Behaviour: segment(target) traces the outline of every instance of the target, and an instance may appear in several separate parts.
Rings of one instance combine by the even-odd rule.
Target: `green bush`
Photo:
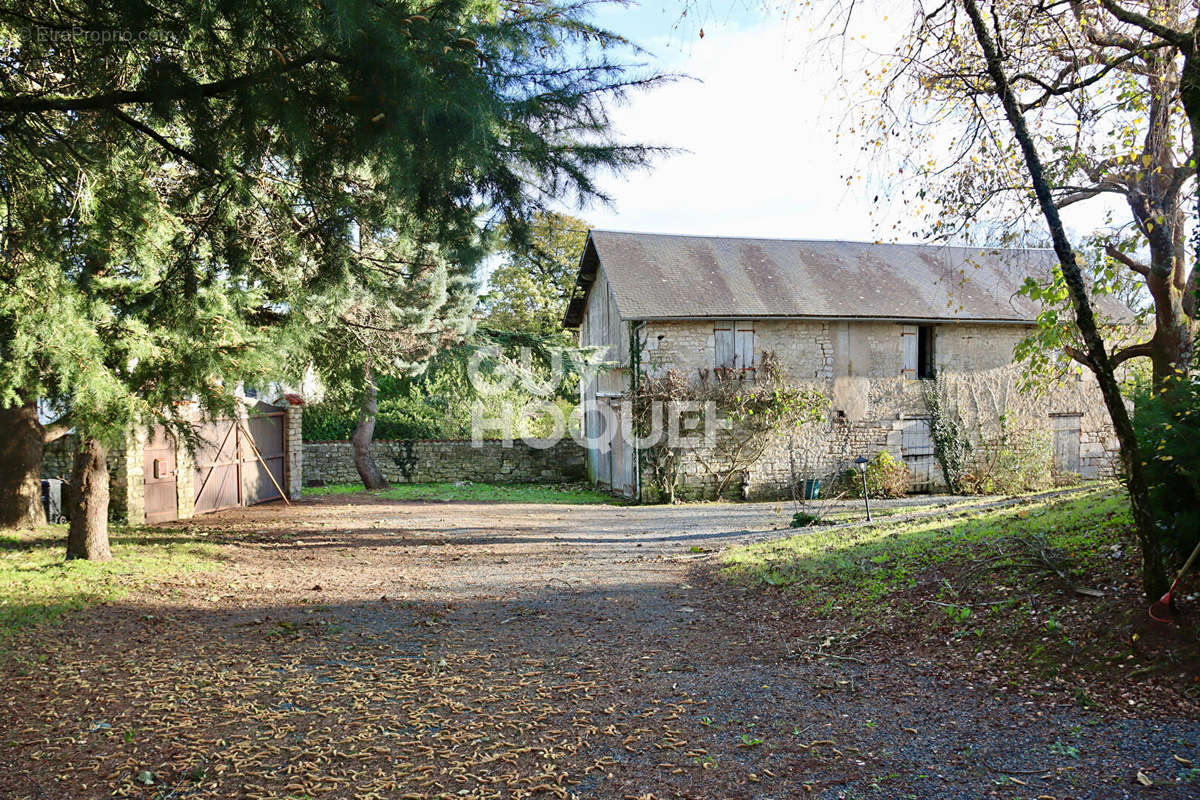
[[[869,494],[874,498],[898,498],[906,495],[910,487],[911,475],[902,461],[897,459],[886,450],[882,450],[868,463],[866,471],[866,481]],[[840,477],[834,491],[859,499],[863,496],[863,478],[855,468],[845,471]]]
[[[306,407],[302,419],[302,434],[305,441],[345,440],[351,438],[357,423],[356,415],[332,405],[314,404]],[[455,434],[447,434],[436,421],[408,413],[404,409],[386,410],[381,409],[377,418],[374,436],[375,440],[403,439],[455,438]]]
[[[1133,421],[1142,456],[1142,462],[1151,491],[1151,500],[1156,518],[1164,530],[1163,541],[1166,554],[1176,564],[1182,563],[1200,538],[1200,445],[1200,380],[1194,377],[1172,380],[1165,392],[1154,393],[1145,384],[1134,391],[1135,411]]]
[[[1054,484],[1052,437],[1047,431],[1015,429],[1010,426],[1006,416],[1000,416],[1000,434],[987,440],[972,452],[969,468],[960,478],[961,490],[967,494],[1012,494],[1052,488]]]

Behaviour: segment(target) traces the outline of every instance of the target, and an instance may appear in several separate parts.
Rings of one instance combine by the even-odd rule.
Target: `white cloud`
[[[696,77],[635,96],[629,106],[615,110],[616,128],[626,140],[673,146],[685,151],[658,160],[650,171],[603,179],[602,186],[615,200],[615,208],[592,207],[582,214],[596,227],[659,232],[809,238],[874,239],[868,191],[859,184],[848,188],[844,176],[862,165],[856,143],[835,136],[846,114],[846,93],[840,87],[841,72],[807,46],[811,39],[807,27],[799,33],[777,18],[741,32],[708,25],[705,37],[688,43],[680,54],[678,40],[649,43],[651,49],[661,54],[669,43],[675,51],[663,68]]]

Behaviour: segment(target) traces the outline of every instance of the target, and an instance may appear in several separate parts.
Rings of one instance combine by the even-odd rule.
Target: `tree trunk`
[[[366,489],[371,490],[386,489],[390,485],[376,464],[370,449],[373,437],[377,413],[377,396],[378,392],[371,367],[367,366],[365,376],[366,380],[360,405],[358,420],[352,439],[352,446],[354,462]]]
[[[108,532],[109,476],[105,458],[107,449],[96,439],[79,437],[73,466],[70,507],[71,511],[67,547],[67,558],[103,561],[111,559]]]
[[[1155,522],[1148,484],[1138,442],[1108,354],[1098,331],[1082,273],[1053,199],[1041,160],[1003,68],[999,53],[975,0],[963,0],[963,6],[970,18],[976,39],[983,51],[988,70],[1024,157],[1040,208],[1047,222],[1075,312],[1077,326],[1085,343],[1088,363],[1096,377],[1120,445],[1132,513],[1142,554],[1143,589],[1148,600],[1154,602],[1167,591],[1168,581],[1163,559],[1160,532]]]
[[[0,471],[0,528],[31,528],[46,524],[45,515],[41,500],[41,470],[44,448],[43,428],[38,419],[36,404],[30,403],[8,408],[0,408]]]

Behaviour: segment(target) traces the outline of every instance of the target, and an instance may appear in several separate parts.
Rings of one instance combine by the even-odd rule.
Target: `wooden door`
[[[1081,415],[1075,414],[1061,414],[1052,416],[1054,436],[1054,468],[1056,472],[1067,473],[1080,473],[1080,462]]]
[[[202,421],[198,426],[197,432],[200,439],[195,458],[195,514],[239,506],[242,502],[238,426],[231,419],[211,419]]]
[[[248,505],[280,499],[281,495],[276,483],[281,487],[285,484],[285,426],[283,409],[261,402],[250,411],[244,429],[240,431],[241,475],[244,505]]]
[[[609,400],[605,398],[597,398],[596,428],[593,434],[595,444],[597,464],[596,479],[598,485],[607,488],[612,488],[612,466],[611,429],[613,417]]]
[[[910,491],[932,491],[934,479],[934,451],[929,418],[912,418],[903,421],[902,438],[902,458],[911,475]]]
[[[610,461],[612,478],[611,479],[611,490],[615,493],[624,494],[626,489],[624,470],[624,459],[625,443],[621,431],[621,422],[622,406],[618,401],[611,404],[612,412],[613,434],[611,438],[611,452]]]
[[[144,495],[146,522],[154,523],[178,519],[177,477],[175,440],[167,431],[164,426],[156,425],[150,428],[144,450],[144,478],[145,488]]]

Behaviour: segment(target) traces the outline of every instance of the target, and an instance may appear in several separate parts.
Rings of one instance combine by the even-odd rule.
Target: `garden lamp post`
[[[867,484],[867,468],[869,461],[864,457],[860,455],[855,459],[854,463],[861,475],[863,484],[864,500],[866,511],[866,521],[871,523],[871,516],[869,502],[869,494]]]

